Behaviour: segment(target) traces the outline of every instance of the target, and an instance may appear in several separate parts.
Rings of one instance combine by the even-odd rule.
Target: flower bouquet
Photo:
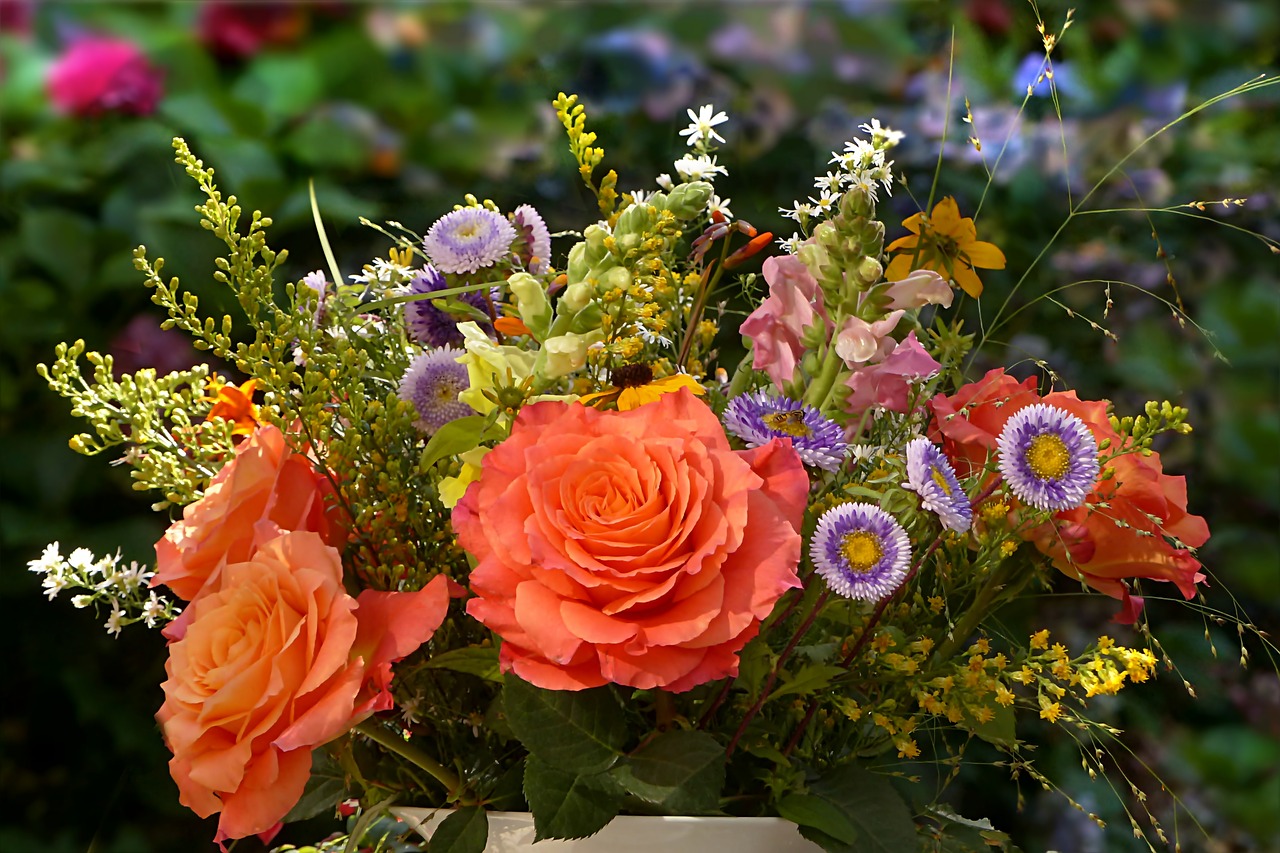
[[[975,341],[949,313],[954,301],[983,296],[979,270],[1002,270],[1006,259],[948,195],[896,225],[877,220],[877,202],[896,187],[891,153],[902,135],[871,119],[817,180],[817,196],[783,209],[800,230],[778,241],[735,216],[716,191],[723,112],[690,110],[686,153],[651,191],[621,191],[574,95],[553,102],[600,221],[553,236],[531,205],[505,211],[469,196],[420,235],[395,222],[377,227],[392,248],[348,276],[315,221],[330,268],[282,284],[284,253],[267,246],[268,217],[245,214],[180,138],[176,159],[203,192],[202,223],[228,249],[214,276],[233,291],[244,317],[210,316],[139,247],[134,260],[173,326],[248,378],[239,385],[207,368],[115,376],[111,358],[65,343],[41,373],[91,426],[70,443],[80,453],[115,452],[173,520],[148,566],[52,545],[32,563],[51,597],[70,589],[76,607],[106,608],[109,632],[139,621],[162,628],[170,649],[159,721],[182,802],[202,817],[218,815],[217,841],[273,835],[284,822],[340,808],[353,844],[365,842],[393,805],[440,808],[431,850],[484,850],[488,810],[531,811],[538,839],[590,837],[618,815],[782,816],[822,850],[1013,849],[996,826],[957,815],[938,800],[977,740],[1003,751],[1012,774],[1049,784],[1031,761],[1018,727],[1030,719],[1077,729],[1090,775],[1116,730],[1088,718],[1089,700],[1154,677],[1159,651],[1141,623],[1132,648],[1106,637],[1070,650],[1044,631],[1010,637],[993,615],[1034,590],[1083,587],[1118,600],[1117,622],[1136,623],[1143,584],[1165,583],[1190,600],[1204,577],[1194,552],[1210,534],[1151,445],[1160,433],[1190,431],[1185,408],[1155,401],[1133,416],[996,368],[971,382],[963,375]]]

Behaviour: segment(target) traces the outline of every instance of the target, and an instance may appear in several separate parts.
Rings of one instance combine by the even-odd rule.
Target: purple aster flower
[[[1021,409],[1008,420],[997,442],[1000,458],[998,467],[1013,493],[1019,500],[1043,510],[1059,511],[1079,507],[1094,488],[1099,470],[1097,442],[1088,427],[1075,415],[1051,405],[1040,403]]]
[[[902,486],[919,494],[923,508],[938,515],[944,527],[957,532],[965,532],[971,527],[973,515],[969,499],[959,483],[954,469],[941,451],[926,438],[921,437],[913,440],[906,445],[907,481]]]
[[[752,447],[759,447],[778,437],[790,438],[793,446],[805,464],[831,471],[837,471],[845,458],[848,446],[839,425],[819,413],[817,409],[788,398],[771,396],[764,390],[735,397],[729,404],[723,417],[726,428]]]
[[[418,342],[434,347],[463,343],[463,337],[457,329],[458,318],[438,307],[434,300],[422,299],[408,302],[404,304],[405,320],[411,337]],[[445,289],[450,286],[444,276],[429,264],[416,273],[409,285],[409,294],[425,294]],[[451,298],[473,306],[484,314],[486,308],[481,290],[456,295]]]
[[[867,601],[878,601],[892,594],[906,577],[911,547],[907,533],[893,517],[877,506],[867,503],[846,503],[828,510],[819,520],[810,543],[810,557],[818,573],[825,579],[832,590],[845,597]]]
[[[529,272],[536,275],[543,273],[549,268],[549,260],[551,249],[551,240],[550,233],[542,217],[532,206],[526,204],[518,207],[512,213],[513,224],[523,244],[519,253]]]
[[[509,255],[517,236],[516,228],[502,215],[482,207],[466,207],[447,214],[439,219],[431,226],[423,240],[425,252],[437,268],[445,273],[466,274],[491,265]]]
[[[458,400],[458,394],[470,387],[466,367],[455,360],[465,351],[446,346],[424,352],[413,358],[400,382],[398,394],[401,399],[413,404],[418,414],[414,425],[425,434],[432,434],[449,421],[475,413],[471,407]]]

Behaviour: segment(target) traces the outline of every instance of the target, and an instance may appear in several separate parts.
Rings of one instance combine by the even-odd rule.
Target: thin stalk
[[[385,748],[420,768],[429,774],[444,786],[452,799],[460,793],[461,783],[457,775],[418,747],[394,735],[375,722],[367,720],[353,727],[355,731],[369,738]]]

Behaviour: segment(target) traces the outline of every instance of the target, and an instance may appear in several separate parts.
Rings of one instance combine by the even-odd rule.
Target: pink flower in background
[[[800,341],[805,327],[818,323],[825,323],[826,314],[817,282],[800,259],[793,256],[778,256],[763,261],[763,276],[770,286],[770,294],[741,325],[739,333],[752,339],[754,356],[753,367],[765,371],[779,389],[792,380],[798,359],[806,350]]]
[[[92,116],[111,111],[137,115],[149,115],[163,94],[162,71],[149,63],[140,49],[132,42],[112,37],[91,35],[75,40],[51,67],[46,82],[47,90],[52,101],[59,110],[77,116]]]
[[[855,372],[846,383],[851,390],[845,409],[856,416],[876,404],[893,412],[907,413],[909,405],[909,382],[935,374],[941,367],[921,346],[912,331],[884,360],[864,367]]]
[[[225,58],[238,59],[250,56],[269,46],[290,44],[298,39],[307,29],[306,4],[286,2],[269,2],[247,3],[230,0],[210,0],[202,5],[197,23],[198,38],[214,54]]]

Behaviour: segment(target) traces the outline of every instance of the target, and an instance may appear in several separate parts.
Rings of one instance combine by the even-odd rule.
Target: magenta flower
[[[740,334],[752,338],[753,368],[764,371],[780,390],[793,379],[796,366],[806,349],[801,342],[804,329],[816,323],[826,324],[827,317],[818,283],[801,260],[793,256],[778,256],[763,261],[763,276],[770,286],[770,294],[740,326]]]
[[[72,43],[50,68],[46,83],[48,93],[55,106],[63,112],[78,116],[92,116],[112,111],[136,115],[147,115],[153,112],[162,94],[162,72],[150,64],[137,46],[130,41],[104,36],[87,36]]]

